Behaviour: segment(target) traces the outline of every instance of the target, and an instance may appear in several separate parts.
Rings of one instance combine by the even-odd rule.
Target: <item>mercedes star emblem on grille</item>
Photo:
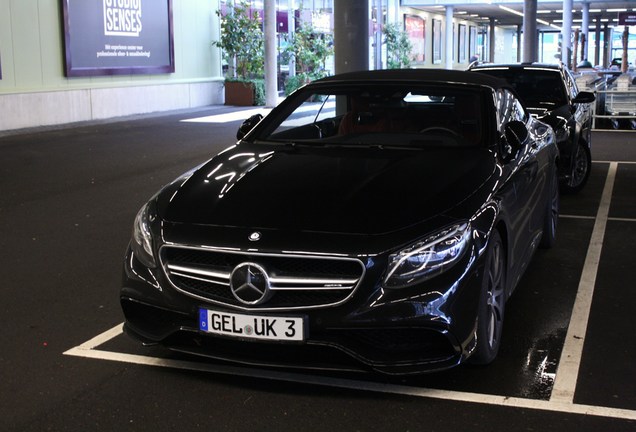
[[[257,264],[251,263],[242,263],[235,267],[230,276],[230,286],[232,293],[236,299],[245,304],[250,305],[257,305],[265,302],[271,295],[269,278],[264,268]]]

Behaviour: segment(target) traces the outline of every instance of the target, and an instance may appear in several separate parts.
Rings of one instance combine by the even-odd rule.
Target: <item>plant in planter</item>
[[[232,6],[228,6],[228,10],[224,14],[220,9],[216,12],[220,19],[221,35],[219,41],[214,41],[213,45],[222,49],[224,59],[228,65],[225,83],[226,105],[264,105],[264,38],[260,19],[258,14],[255,10],[251,16],[249,3],[243,2]],[[249,100],[244,100],[246,96]]]
[[[333,54],[333,35],[319,32],[310,24],[303,23],[295,32],[290,41],[288,46],[283,53],[283,61],[287,61],[293,55],[296,67],[295,76],[289,77],[285,86],[285,94],[288,95],[303,85],[313,80],[321,78],[326,76],[325,63],[327,58]]]
[[[412,59],[412,44],[409,39],[407,33],[401,29],[399,25],[395,23],[391,23],[386,25],[385,25],[382,31],[385,37],[385,41],[387,48],[387,68],[392,69],[407,68],[411,65]]]

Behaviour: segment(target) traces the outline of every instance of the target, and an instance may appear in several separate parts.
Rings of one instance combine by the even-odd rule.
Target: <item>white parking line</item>
[[[588,415],[626,420],[636,420],[636,411],[632,410],[576,404],[565,402],[530,399],[425,388],[358,380],[336,378],[299,373],[281,372],[247,367],[218,365],[202,362],[168,359],[95,349],[100,345],[122,334],[122,323],[88,341],[65,352],[65,355],[143,365],[245,377],[289,382],[387,394],[395,394],[415,397],[439,399],[452,401],[500,406],[515,408],[539,410],[571,414]]]
[[[608,164],[615,163],[633,165],[631,164],[636,164],[636,161],[608,161],[594,160],[591,162],[602,164]]]
[[[580,219],[589,220],[593,220],[596,218],[593,216],[585,216],[575,215],[559,214],[559,218],[572,219]]]
[[[558,218],[569,219],[591,220],[595,220],[597,218],[594,216],[584,216],[574,215],[560,214]],[[607,219],[608,221],[617,222],[636,222],[636,218],[630,218],[612,217],[608,217]]]
[[[550,401],[554,402],[569,403],[573,402],[580,365],[597,274],[608,217],[612,194],[618,163],[612,161],[610,165],[585,260],[569,325],[568,330],[558,366]]]
[[[611,217],[607,219],[610,221],[621,222],[636,222],[636,218],[623,218],[615,217]]]

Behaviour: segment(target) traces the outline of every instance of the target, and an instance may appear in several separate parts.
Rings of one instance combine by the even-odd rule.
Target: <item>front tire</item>
[[[560,207],[560,194],[558,182],[558,175],[555,169],[555,173],[552,181],[550,185],[550,192],[548,201],[546,205],[546,211],[543,224],[543,233],[539,245],[539,247],[546,249],[553,247],[556,241],[556,236]]]
[[[588,180],[591,170],[591,153],[589,148],[585,142],[579,140],[573,156],[571,172],[563,186],[562,191],[569,194],[577,193],[584,187]]]
[[[476,342],[475,350],[469,360],[472,364],[483,365],[490,364],[496,357],[499,350],[502,335],[506,296],[506,265],[505,251],[501,237],[497,230],[493,231],[486,255],[485,271],[482,282],[477,321]]]

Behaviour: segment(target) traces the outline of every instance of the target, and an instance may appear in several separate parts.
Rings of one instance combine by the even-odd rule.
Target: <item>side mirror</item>
[[[589,92],[585,91],[580,91],[577,95],[573,100],[572,102],[575,104],[588,104],[594,102],[596,98],[595,97],[594,93]]]
[[[525,123],[518,121],[512,121],[504,126],[504,135],[501,147],[501,153],[505,162],[508,162],[516,158],[527,140],[529,135]]]
[[[263,119],[263,115],[259,114],[256,114],[251,116],[242,123],[237,132],[236,136],[239,140],[243,138]]]

